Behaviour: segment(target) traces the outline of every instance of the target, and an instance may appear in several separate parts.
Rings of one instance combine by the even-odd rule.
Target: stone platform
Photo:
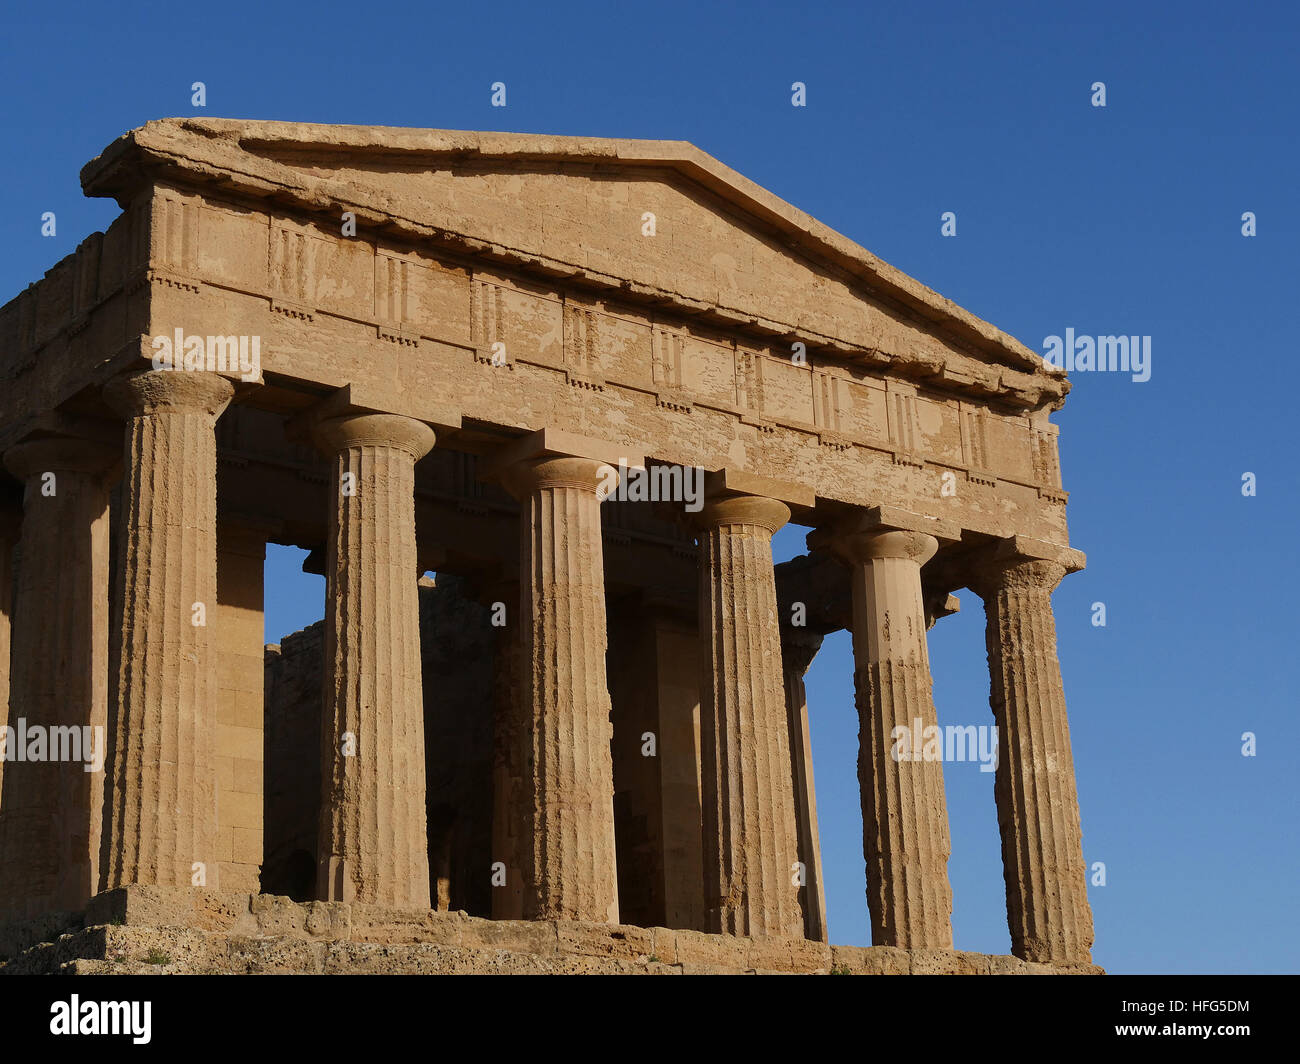
[[[1103,974],[1096,966],[1059,967],[1026,962],[1014,957],[958,951],[836,946],[796,939],[713,935],[692,931],[564,921],[494,921],[451,912],[397,910],[373,905],[295,901],[268,895],[226,894],[131,886],[96,896],[84,914],[61,914],[0,929],[0,974],[955,974]]]

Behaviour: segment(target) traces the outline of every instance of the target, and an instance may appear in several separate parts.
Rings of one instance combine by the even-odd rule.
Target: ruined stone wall
[[[264,669],[264,630],[263,597],[265,544],[260,538],[226,530],[218,547],[218,597],[215,621],[218,656],[217,728],[214,753],[217,773],[217,854],[220,890],[257,892],[263,855]]]
[[[319,622],[265,649],[266,737],[265,854],[261,880],[261,891],[305,901],[314,897],[321,779],[320,762],[321,677],[323,646],[323,622]]]

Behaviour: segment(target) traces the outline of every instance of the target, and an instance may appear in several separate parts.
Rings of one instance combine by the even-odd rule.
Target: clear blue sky
[[[82,198],[77,171],[117,135],[154,117],[188,115],[686,139],[1037,350],[1051,333],[1151,335],[1154,372],[1146,384],[1113,374],[1080,374],[1059,421],[1073,543],[1088,553],[1089,569],[1065,581],[1055,599],[1088,862],[1105,861],[1108,885],[1092,888],[1097,961],[1113,971],[1293,971],[1300,969],[1296,679],[1297,453],[1293,408],[1300,169],[1297,8],[1292,3],[882,4],[396,4],[40,4],[6,12],[0,38],[1,130],[0,301],[9,298],[116,214],[115,205]],[[830,640],[808,677],[832,941],[867,944],[850,648],[844,634]],[[1009,950],[991,776],[959,763],[947,767],[957,946],[990,953]],[[964,593],[963,611],[931,632],[939,720],[959,724],[989,721],[981,604]],[[292,575],[289,552],[272,552],[267,635],[274,639],[321,616],[321,581]],[[780,536],[778,556],[802,552],[802,529]],[[507,108],[489,106],[490,83],[507,83]],[[190,84],[207,83],[207,109],[190,107]],[[41,212],[57,212],[57,237],[40,236]],[[940,237],[941,212],[957,213],[957,237]],[[806,82],[808,107],[791,107],[791,82]],[[1090,106],[1092,82],[1106,83],[1107,107]],[[1258,236],[1241,236],[1242,212],[1256,212]],[[1241,756],[1242,732],[1258,735],[1258,756]],[[1095,601],[1106,603],[1107,627],[1089,624]],[[1242,497],[1242,473],[1257,475],[1258,495]]]

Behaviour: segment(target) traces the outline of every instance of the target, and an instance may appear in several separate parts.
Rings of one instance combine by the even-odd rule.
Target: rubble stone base
[[[398,910],[372,905],[331,902],[298,903],[284,897],[131,886],[94,897],[84,914],[60,914],[0,928],[0,974],[909,974],[1103,974],[1096,966],[1059,967],[1025,962],[1015,957],[957,951],[835,946],[798,939],[714,935],[691,931],[565,921],[494,921],[452,912]]]

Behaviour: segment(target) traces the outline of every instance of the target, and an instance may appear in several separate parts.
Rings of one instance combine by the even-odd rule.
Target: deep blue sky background
[[[6,300],[116,215],[116,205],[82,198],[78,170],[117,135],[152,118],[191,114],[190,83],[207,82],[206,116],[686,139],[1039,351],[1049,333],[1142,334],[1153,337],[1153,379],[1140,385],[1118,375],[1080,375],[1059,421],[1073,542],[1088,553],[1089,569],[1064,581],[1055,599],[1088,862],[1105,861],[1108,885],[1089,888],[1096,919],[1095,959],[1111,971],[1300,971],[1300,858],[1297,844],[1296,533],[1300,508],[1294,404],[1300,168],[1300,16],[1292,3],[883,4],[389,4],[44,4],[5,14],[1,36],[0,301]],[[850,647],[844,634],[829,641],[808,677],[832,941],[867,944]],[[947,767],[957,947],[1008,952],[992,777],[960,763]],[[967,592],[962,611],[930,633],[940,722],[989,722],[981,603]],[[271,552],[267,634],[271,641],[322,616],[323,581],[294,574],[296,551]],[[802,529],[781,533],[778,557],[802,552]],[[508,107],[489,107],[489,85],[507,82]],[[58,237],[40,237],[40,214],[57,212]],[[957,212],[958,236],[940,237],[941,212]],[[791,82],[807,83],[808,107],[790,106]],[[1108,107],[1090,107],[1091,83],[1106,82]],[[1240,235],[1242,212],[1257,213],[1258,237]],[[1258,735],[1258,757],[1241,757],[1242,732]],[[1106,603],[1108,627],[1091,627],[1090,605]],[[1241,496],[1242,472],[1258,475],[1258,497]]]

